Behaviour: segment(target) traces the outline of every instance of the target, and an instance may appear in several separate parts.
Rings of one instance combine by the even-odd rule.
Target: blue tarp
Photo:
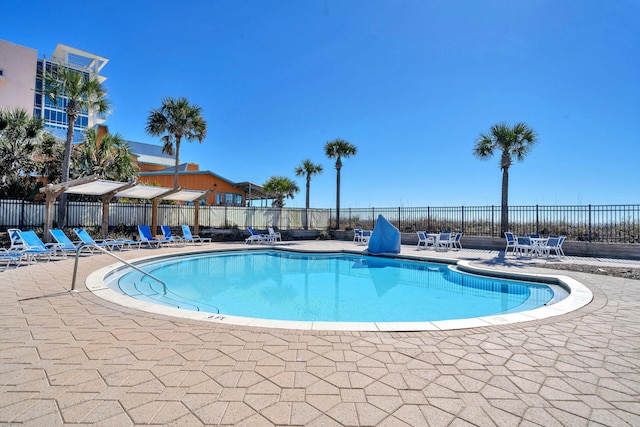
[[[368,252],[372,254],[391,253],[397,254],[400,253],[401,234],[397,228],[390,223],[381,215],[379,215],[376,224],[369,241]]]

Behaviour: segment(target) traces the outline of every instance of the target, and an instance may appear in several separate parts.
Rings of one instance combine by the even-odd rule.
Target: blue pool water
[[[414,261],[346,254],[309,254],[267,250],[212,253],[164,258],[138,266],[163,281],[167,287],[134,270],[106,281],[110,286],[138,299],[179,308],[246,317],[285,320],[365,322],[415,322],[470,318],[530,310],[544,305],[553,298],[553,291],[545,285],[471,275],[455,271],[445,265]]]

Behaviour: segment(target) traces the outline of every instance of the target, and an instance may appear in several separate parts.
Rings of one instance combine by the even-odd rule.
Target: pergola
[[[152,199],[152,217],[151,230],[157,230],[157,211],[160,200],[168,200],[188,202],[194,202],[194,235],[199,233],[199,202],[207,196],[211,190],[202,191],[194,190],[187,190],[180,188],[171,188],[140,185],[134,180],[127,182],[121,182],[102,180],[96,174],[58,184],[50,184],[40,189],[40,193],[45,193],[45,207],[44,238],[49,241],[49,231],[53,225],[53,209],[55,201],[61,193],[99,196],[102,201],[102,232],[103,238],[107,238],[109,213],[109,204],[114,197],[124,197],[138,199]]]

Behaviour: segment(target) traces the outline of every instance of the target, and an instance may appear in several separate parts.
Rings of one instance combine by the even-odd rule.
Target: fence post
[[[398,230],[401,230],[401,209],[402,208],[398,207]]]
[[[535,208],[536,216],[536,234],[539,234],[539,206],[540,205],[536,204],[536,210]]]
[[[24,215],[25,205],[25,201],[23,198],[21,205],[21,210],[19,222],[19,227],[17,228],[23,229],[24,227]]]
[[[465,225],[464,212],[465,214],[464,207],[465,206],[461,206],[461,232],[464,233],[465,228],[464,223]]]
[[[491,205],[491,236],[492,238],[495,237],[495,206],[493,205]]]
[[[589,243],[591,243],[591,205],[589,205]]]

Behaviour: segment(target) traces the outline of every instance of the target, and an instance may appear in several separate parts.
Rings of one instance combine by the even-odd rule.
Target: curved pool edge
[[[520,280],[527,280],[560,286],[570,293],[567,297],[554,304],[522,312],[473,318],[424,322],[329,322],[276,320],[253,318],[180,309],[141,301],[111,289],[105,283],[105,277],[113,271],[124,267],[120,262],[103,267],[88,275],[85,281],[86,288],[99,298],[122,306],[150,313],[186,319],[229,325],[269,328],[320,331],[400,332],[423,331],[442,331],[504,325],[541,320],[569,313],[585,306],[593,300],[593,294],[585,285],[570,277],[562,275],[518,272],[510,272],[472,265],[470,261],[464,260],[451,261],[434,258],[422,258],[402,256],[398,257],[428,262],[432,261],[455,265],[462,271],[477,274]],[[156,256],[148,256],[126,261],[132,263],[172,257],[173,253]],[[228,252],[230,249],[182,251],[179,255],[184,255],[217,252]],[[248,249],[231,249],[233,251],[260,250],[283,250],[278,248],[262,248]],[[334,250],[325,252],[340,253],[363,253],[349,250]],[[293,250],[288,248],[283,251],[289,251],[305,253],[323,251],[307,250]]]

